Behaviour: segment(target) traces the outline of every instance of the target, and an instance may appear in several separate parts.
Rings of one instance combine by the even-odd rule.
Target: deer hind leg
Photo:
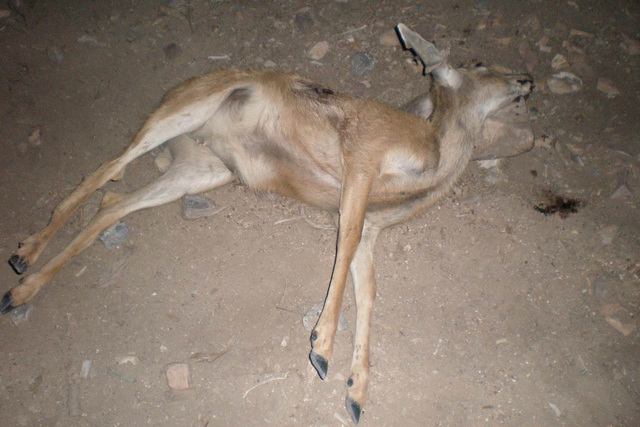
[[[213,153],[205,147],[196,145],[194,141],[185,136],[181,136],[169,142],[174,159],[168,171],[155,181],[140,189],[128,194],[118,195],[111,193],[106,197],[101,208],[89,225],[74,238],[62,252],[53,258],[38,272],[24,278],[20,283],[5,294],[0,303],[0,312],[5,313],[18,306],[26,303],[72,258],[92,244],[101,232],[128,214],[141,209],[157,206],[176,200],[186,194],[194,194],[210,190],[230,182],[234,179],[233,175]]]
[[[350,267],[350,271],[353,281],[357,312],[354,348],[350,375],[347,382],[348,390],[345,405],[354,423],[358,423],[364,404],[368,397],[369,370],[370,360],[369,354],[370,326],[373,306],[376,293],[376,284],[373,265],[373,250],[380,228],[365,224],[360,243]]]
[[[174,137],[196,130],[210,117],[212,112],[213,98],[219,98],[218,93],[195,102],[186,102],[178,97],[165,102],[160,108],[149,117],[131,144],[120,157],[103,164],[93,173],[85,178],[80,185],[59,204],[54,211],[49,223],[44,229],[21,242],[15,254],[11,256],[9,262],[17,273],[21,274],[31,265],[35,262],[52,237],[67,220],[88,197],[110,180],[117,180],[122,178],[126,167],[131,161]],[[196,99],[196,94],[190,92],[185,95]]]

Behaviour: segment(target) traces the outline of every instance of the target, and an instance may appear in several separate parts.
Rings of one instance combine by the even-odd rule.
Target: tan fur
[[[166,142],[170,153],[171,165],[158,180],[130,194],[106,194],[99,212],[91,222],[62,252],[46,263],[38,273],[28,276],[4,296],[3,311],[28,302],[69,260],[91,244],[100,233],[128,213],[176,200],[184,195],[207,191],[238,179],[254,190],[279,193],[339,214],[338,242],[335,263],[323,312],[312,334],[311,360],[323,379],[330,359],[348,271],[352,274],[357,306],[357,319],[354,350],[346,407],[356,423],[367,397],[369,370],[369,329],[376,286],[373,268],[373,248],[380,230],[420,212],[444,194],[461,174],[471,155],[474,139],[478,136],[486,115],[532,89],[528,76],[502,76],[486,70],[454,70],[438,68],[429,93],[415,100],[402,111],[379,103],[342,94],[299,76],[268,71],[219,71],[189,80],[168,93],[159,107],[146,121],[132,143],[121,156],[104,164],[56,207],[48,227],[25,240],[11,262],[19,272],[36,261],[46,244],[69,217],[93,192],[109,180],[118,178],[132,160]]]

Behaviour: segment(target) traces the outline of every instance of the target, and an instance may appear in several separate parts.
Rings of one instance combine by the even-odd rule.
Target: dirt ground
[[[383,36],[401,21],[430,40],[450,44],[453,64],[480,62],[533,73],[537,87],[528,100],[537,145],[530,152],[489,165],[473,162],[453,192],[425,215],[381,233],[375,252],[378,289],[372,327],[372,374],[369,398],[360,424],[368,426],[483,425],[536,426],[640,426],[640,210],[640,84],[640,5],[635,1],[361,1],[22,1],[0,6],[0,259],[8,260],[20,241],[46,225],[55,205],[102,162],[118,155],[167,90],[190,76],[225,67],[278,69],[303,74],[343,91],[398,105],[420,93],[424,80],[411,55]],[[32,301],[28,320],[15,325],[9,315],[0,318],[0,418],[3,425],[40,426],[335,426],[351,424],[343,405],[352,349],[355,309],[352,293],[347,291],[343,311],[350,328],[339,334],[327,381],[320,381],[308,365],[309,335],[301,323],[305,311],[325,297],[335,250],[335,230],[312,228],[303,216],[318,224],[331,224],[325,213],[276,196],[255,194],[236,184],[205,194],[225,209],[210,219],[183,221],[179,202],[130,215],[125,221],[131,233],[126,243],[110,250],[98,241],[75,259]],[[61,250],[88,220],[101,198],[100,192],[58,233],[32,271]],[[105,186],[111,191],[129,191],[159,175],[149,154],[130,167],[123,181]],[[582,201],[575,213],[545,216],[533,208],[549,201],[549,193]],[[576,93],[552,94],[545,79],[561,70],[575,74],[583,83]],[[192,388],[179,392],[168,388],[165,372],[174,363],[188,363]],[[373,69],[362,75],[352,67],[358,51],[374,56]],[[2,294],[19,280],[7,263],[0,267]],[[330,51],[321,59],[311,60],[308,50],[326,40]],[[552,62],[558,53],[569,63]]]

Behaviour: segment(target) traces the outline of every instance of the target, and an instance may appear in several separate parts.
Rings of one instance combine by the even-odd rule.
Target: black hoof
[[[316,370],[320,378],[323,380],[326,378],[328,370],[328,360],[323,357],[319,355],[312,350],[310,353],[309,358],[313,366]]]
[[[24,260],[25,259],[20,256],[16,254],[15,254],[10,257],[9,262],[9,263],[17,274],[21,274],[25,272],[29,266],[29,262]]]
[[[0,313],[5,314],[6,314],[15,308],[14,304],[13,306],[14,300],[11,291],[7,291],[4,295],[0,303]]]
[[[352,419],[355,424],[358,424],[362,411],[361,405],[349,397],[347,395],[346,399],[345,404],[347,412],[349,413]]]

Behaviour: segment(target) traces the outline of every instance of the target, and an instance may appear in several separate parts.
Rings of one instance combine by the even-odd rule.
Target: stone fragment
[[[115,247],[120,246],[126,242],[129,236],[129,230],[125,222],[120,221],[114,225],[101,233],[99,236],[99,238],[103,243],[108,250]]]
[[[608,98],[613,98],[621,93],[618,89],[617,89],[612,80],[604,77],[600,77],[597,82],[597,90],[606,94]]]
[[[557,94],[565,94],[574,93],[580,90],[582,86],[582,80],[574,74],[564,71],[562,71],[549,77],[546,82],[548,88],[552,93]]]
[[[170,388],[176,390],[185,390],[190,388],[190,382],[189,365],[185,363],[177,363],[169,365],[166,371],[167,384]]]
[[[182,217],[186,220],[192,220],[209,217],[217,213],[215,202],[211,199],[200,195],[185,195],[182,199]]]
[[[54,64],[59,64],[63,63],[64,55],[60,47],[54,45],[47,48],[47,56],[50,62]]]
[[[303,324],[304,328],[307,332],[311,332],[315,326],[319,318],[323,308],[323,303],[321,302],[313,305],[305,314],[302,319]],[[339,317],[338,328],[338,332],[342,332],[348,330],[348,322],[341,312]]]
[[[294,19],[294,25],[297,30],[304,33],[312,30],[315,25],[316,20],[315,16],[313,12],[310,8],[306,7],[297,12]]]
[[[640,40],[631,37],[624,33],[622,33],[622,37],[621,48],[627,53],[631,55],[640,55]]]
[[[325,57],[329,50],[329,43],[326,41],[316,43],[308,52],[308,56],[314,60],[319,60]]]
[[[566,58],[566,57],[561,54],[556,54],[552,60],[551,63],[552,68],[556,71],[565,70],[569,68],[569,63]]]
[[[534,138],[527,106],[524,100],[522,98],[517,102],[511,103],[501,109],[491,116],[486,119],[481,136],[476,143],[473,156],[473,160],[491,159],[507,157],[511,157],[523,153],[532,149],[534,145]]]
[[[374,67],[376,61],[375,57],[371,54],[366,52],[357,52],[351,56],[351,70],[353,74],[358,75],[364,75],[372,71]]]
[[[170,60],[174,60],[179,56],[181,55],[182,51],[180,47],[175,43],[168,43],[163,49],[166,58]]]
[[[532,73],[538,64],[539,61],[537,55],[531,48],[527,41],[523,40],[518,46],[518,51],[520,55],[523,59],[528,72]]]
[[[29,318],[32,311],[32,304],[25,304],[15,308],[9,313],[11,322],[15,325],[28,321]]]
[[[395,30],[391,29],[384,32],[380,35],[379,40],[380,44],[384,46],[391,47],[398,46],[399,42],[398,37]]]

